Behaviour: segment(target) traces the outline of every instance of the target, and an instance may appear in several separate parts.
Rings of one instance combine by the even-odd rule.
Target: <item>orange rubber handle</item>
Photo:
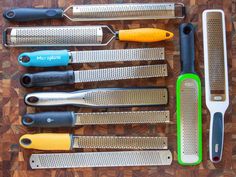
[[[120,30],[118,33],[118,37],[120,41],[124,41],[141,42],[156,42],[165,40],[169,40],[169,39],[173,38],[174,34],[168,31],[154,28],[140,28],[138,29]]]

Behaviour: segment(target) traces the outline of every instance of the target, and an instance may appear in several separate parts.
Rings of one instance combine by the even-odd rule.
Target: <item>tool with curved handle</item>
[[[20,145],[24,148],[28,149],[49,150],[69,150],[75,148],[108,148],[115,149],[113,148],[124,149],[167,149],[167,137],[144,137],[110,136],[74,136],[70,134],[54,133],[40,133],[38,134],[26,134],[21,137],[19,141]]]

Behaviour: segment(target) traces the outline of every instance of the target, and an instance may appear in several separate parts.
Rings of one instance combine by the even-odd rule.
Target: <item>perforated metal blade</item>
[[[199,86],[196,80],[190,79],[184,79],[186,80],[182,81],[181,87],[180,98],[180,120],[178,120],[180,124],[180,146],[181,146],[180,150],[181,150],[180,154],[182,162],[188,164],[194,163],[200,160],[200,156],[199,154],[201,150],[199,142],[201,139],[201,134],[199,133],[201,125],[199,125],[199,101],[200,103],[199,96]]]
[[[160,88],[162,89],[154,88],[139,88],[135,89],[123,88],[108,88],[106,89],[94,89],[81,91],[71,92],[70,93],[66,92],[42,92],[27,94],[25,98],[25,103],[32,106],[46,106],[69,105],[84,106],[101,107],[111,107],[134,106],[141,106],[160,105],[167,104],[168,100],[168,93],[166,88]]]
[[[111,34],[113,34],[112,30],[106,26],[60,26],[56,27],[19,27],[7,28],[6,31],[7,35],[10,30],[10,34],[6,37],[7,41],[5,41],[5,46],[24,46],[28,47],[33,46],[88,46],[92,45],[94,46],[98,45],[102,45],[103,39],[103,28],[108,29]],[[111,40],[115,37],[113,36],[110,40]]]
[[[172,161],[172,153],[168,150],[163,150],[161,151],[131,151],[109,152],[99,152],[77,153],[72,153],[38,154],[32,154],[30,158],[30,165],[32,169],[60,168],[68,168],[91,167],[104,167],[127,166],[143,166],[170,165]]]
[[[129,79],[142,78],[159,77],[163,77],[168,75],[167,69],[167,65],[165,64],[161,64],[163,65],[158,65],[138,66],[128,67],[112,68],[104,69],[88,70],[84,70],[74,71],[75,81],[73,82],[79,82],[77,83],[84,82],[102,81],[111,80],[116,80]]]
[[[137,20],[144,19],[164,19],[179,18],[183,18],[185,15],[183,8],[184,10],[184,4],[180,3],[147,3],[143,4],[137,3],[127,3],[122,4],[103,4],[81,5],[73,5],[69,7],[64,11],[64,15],[68,18],[73,21],[94,21],[117,20],[130,20],[139,19]],[[72,10],[72,14],[69,13],[71,8]]]
[[[76,118],[75,125],[85,125],[104,124],[122,124],[149,123],[168,123],[169,121],[169,111],[135,111],[131,112],[109,112],[89,113],[78,113],[76,114]]]
[[[88,63],[107,62],[112,62],[127,61],[156,60],[164,60],[165,56],[164,52],[164,48],[136,48],[138,49],[133,49],[105,50],[101,50],[81,51],[76,51],[70,52],[71,56],[71,63]]]
[[[109,136],[73,136],[73,143],[72,147],[75,148],[98,148],[127,149],[167,149],[167,137],[129,137]]]

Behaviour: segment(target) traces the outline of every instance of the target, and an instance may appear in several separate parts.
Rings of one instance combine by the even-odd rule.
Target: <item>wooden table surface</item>
[[[19,80],[22,73],[49,70],[82,69],[103,68],[125,66],[152,64],[159,63],[155,61],[149,62],[117,62],[93,64],[80,64],[72,66],[46,69],[32,68],[25,69],[17,64],[17,56],[24,51],[40,50],[36,48],[5,48],[0,45],[0,83],[0,104],[1,108],[0,115],[0,174],[4,177],[70,177],[74,176],[79,177],[90,177],[94,176],[111,177],[115,176],[124,177],[141,177],[148,176],[153,177],[176,176],[180,177],[199,176],[224,176],[231,177],[236,176],[236,36],[235,32],[236,22],[236,0],[181,0],[187,6],[187,16],[185,20],[157,20],[94,22],[72,22],[66,19],[62,20],[52,20],[38,21],[27,23],[10,23],[0,18],[1,30],[9,26],[40,26],[69,25],[88,25],[106,24],[111,25],[116,29],[122,29],[144,27],[155,27],[168,30],[174,32],[175,36],[173,40],[169,41],[151,44],[129,43],[114,41],[107,46],[103,47],[72,47],[67,49],[74,50],[111,49],[154,47],[165,47],[169,74],[168,78],[159,78],[101,82],[78,84],[71,86],[62,86],[54,88],[26,89],[20,85]],[[100,168],[85,168],[69,169],[47,170],[32,170],[28,162],[30,154],[35,153],[40,151],[26,150],[19,147],[18,140],[21,135],[27,133],[38,133],[41,132],[68,132],[80,135],[108,135],[151,136],[167,136],[168,140],[169,148],[173,154],[173,162],[171,166],[136,167]],[[230,86],[230,105],[225,117],[225,137],[223,157],[222,162],[214,165],[209,159],[208,151],[209,113],[205,105],[204,90],[204,74],[201,15],[203,10],[209,8],[219,8],[224,10],[226,16],[227,32],[228,59]],[[176,122],[175,99],[175,85],[176,79],[180,71],[179,54],[178,27],[181,22],[192,22],[196,27],[196,70],[202,79],[203,99],[203,162],[199,165],[191,167],[180,166],[177,162],[176,143]],[[107,87],[140,87],[143,86],[154,86],[167,87],[169,90],[169,102],[168,106],[155,107],[94,109],[88,108],[64,107],[60,108],[56,107],[36,109],[25,106],[23,98],[26,93],[36,91],[60,91],[64,90],[69,91],[83,89]],[[170,110],[171,114],[171,124],[144,125],[112,125],[90,126],[83,126],[72,129],[28,129],[21,125],[21,116],[27,112],[69,110],[78,112],[119,111],[156,110]],[[11,7],[60,7],[65,8],[73,4],[108,3],[143,2],[151,2],[147,0],[145,1],[102,0],[98,1],[92,0],[43,0],[39,1],[35,0],[0,0],[0,13]],[[99,151],[99,149],[85,149],[77,151]],[[152,2],[164,2],[160,0],[153,0]]]

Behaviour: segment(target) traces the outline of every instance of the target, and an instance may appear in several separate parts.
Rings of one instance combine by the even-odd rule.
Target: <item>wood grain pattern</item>
[[[66,19],[62,20],[56,20],[29,22],[20,24],[16,23],[9,23],[0,17],[1,32],[5,27],[22,25],[26,26],[59,25],[91,25],[106,24],[111,25],[116,29],[121,29],[143,27],[156,27],[165,29],[174,32],[175,36],[174,40],[151,44],[143,44],[129,43],[114,41],[105,47],[72,47],[67,49],[73,50],[114,49],[141,47],[165,47],[166,51],[166,62],[168,65],[169,77],[164,79],[142,79],[119,81],[113,81],[90,83],[77,84],[69,87],[61,86],[55,88],[25,89],[20,86],[19,78],[23,72],[33,72],[45,70],[88,69],[150,64],[159,63],[155,61],[149,62],[125,62],[90,64],[81,64],[72,66],[46,69],[34,68],[25,69],[17,64],[17,57],[21,52],[37,50],[36,48],[15,48],[7,49],[0,45],[0,138],[0,176],[7,177],[74,177],[111,177],[115,176],[122,177],[143,177],[147,176],[152,177],[169,177],[174,176],[181,177],[185,176],[188,177],[207,176],[211,177],[222,176],[231,177],[236,176],[236,36],[235,32],[236,24],[236,0],[181,0],[187,7],[187,18],[183,21],[192,23],[197,26],[196,39],[196,67],[197,73],[202,77],[203,93],[203,161],[200,165],[192,167],[185,167],[178,165],[176,151],[175,85],[176,79],[180,71],[178,35],[178,27],[182,20],[157,20],[97,22],[72,22]],[[107,168],[86,168],[55,170],[31,170],[29,166],[28,161],[30,154],[38,151],[25,150],[19,147],[18,142],[19,137],[25,133],[35,133],[37,132],[69,132],[81,135],[113,135],[168,136],[169,140],[169,149],[173,152],[174,160],[172,166],[158,167],[129,167]],[[204,92],[204,75],[201,14],[203,10],[208,8],[219,8],[224,10],[226,15],[229,71],[230,85],[230,106],[226,114],[225,121],[225,139],[223,157],[222,163],[212,164],[209,159],[208,154],[209,113],[205,105]],[[138,86],[166,86],[169,90],[169,103],[167,107],[116,108],[102,109],[78,108],[66,106],[62,108],[46,108],[36,109],[25,106],[23,99],[25,93],[34,91],[71,90],[105,87],[135,87]],[[21,115],[27,112],[32,112],[60,110],[71,110],[79,112],[112,111],[161,110],[166,109],[171,110],[171,124],[165,125],[116,125],[84,126],[73,129],[27,129],[21,125]],[[11,7],[60,7],[65,8],[73,4],[108,3],[139,2],[166,2],[162,0],[131,0],[101,0],[97,1],[93,0],[46,0],[42,1],[32,0],[0,0],[0,13]],[[99,151],[99,149],[83,150],[86,151]],[[176,2],[172,0],[168,2]]]

